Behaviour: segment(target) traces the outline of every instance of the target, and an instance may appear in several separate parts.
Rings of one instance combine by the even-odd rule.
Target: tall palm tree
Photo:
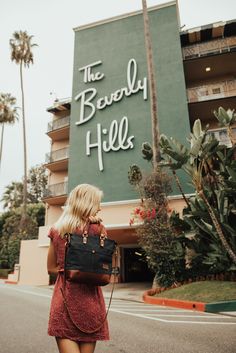
[[[0,167],[2,166],[1,165],[3,145],[4,127],[5,123],[14,124],[18,118],[17,107],[15,106],[16,102],[16,98],[11,95],[12,94],[6,93],[0,93],[0,115],[1,133],[0,154]]]
[[[12,183],[6,186],[5,189],[4,193],[2,197],[1,201],[3,201],[3,208],[6,209],[10,210],[15,209],[21,206],[23,199],[23,186],[22,182],[12,182]]]
[[[25,115],[24,93],[23,82],[23,66],[27,67],[31,64],[33,64],[33,55],[32,48],[38,44],[32,44],[32,40],[33,36],[29,36],[26,31],[17,31],[19,32],[14,32],[12,38],[10,39],[11,55],[11,60],[20,65],[20,78],[21,86],[22,108],[23,135],[24,157],[24,174],[23,203],[23,207],[22,220],[26,219],[27,195],[27,151],[26,138]]]
[[[144,27],[145,42],[146,50],[147,61],[148,75],[150,95],[151,107],[152,129],[153,156],[153,167],[154,171],[156,171],[161,158],[160,156],[159,139],[160,134],[159,131],[158,110],[157,99],[157,89],[156,84],[154,67],[153,58],[153,54],[150,30],[149,20],[146,0],[142,0],[143,13]]]

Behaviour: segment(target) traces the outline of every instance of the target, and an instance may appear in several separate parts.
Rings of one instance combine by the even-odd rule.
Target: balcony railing
[[[228,81],[223,81],[215,82],[211,84],[204,85],[190,88],[187,89],[188,101],[189,103],[209,100],[236,96],[236,80],[226,80]]]
[[[208,42],[190,45],[190,46],[183,47],[182,50],[183,59],[188,59],[209,55],[218,54],[227,52],[231,51],[232,48],[236,48],[236,35],[231,37],[214,40]]]
[[[65,147],[67,148],[64,148],[57,150],[51,152],[46,154],[45,162],[47,163],[51,163],[65,159],[69,158],[69,147]]]
[[[207,134],[210,138],[210,136],[214,136],[219,142],[219,145],[224,145],[230,148],[231,146],[232,148],[232,144],[227,132],[227,129],[223,128],[219,129],[216,129],[208,130]],[[236,128],[232,128],[232,133],[235,138],[236,136]]]
[[[48,123],[48,132],[49,132],[59,129],[63,127],[69,126],[70,116],[65,116],[67,117],[59,118],[58,119],[51,121],[53,122]]]
[[[68,184],[67,182],[63,182],[61,183],[53,184],[48,186],[46,190],[45,188],[43,195],[43,198],[47,198],[59,196],[67,195],[68,191]]]

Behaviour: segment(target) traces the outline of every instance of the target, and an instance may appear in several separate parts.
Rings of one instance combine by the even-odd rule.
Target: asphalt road
[[[114,299],[109,314],[109,320],[111,340],[107,342],[98,342],[95,353],[236,353],[236,318],[220,315],[168,308],[123,300]],[[0,353],[59,353],[54,338],[47,335],[47,324],[52,290],[47,288],[13,285],[0,284]]]

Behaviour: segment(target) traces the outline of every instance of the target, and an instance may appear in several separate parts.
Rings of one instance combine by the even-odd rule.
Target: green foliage
[[[15,106],[16,102],[16,98],[11,95],[12,94],[6,93],[0,93],[0,124],[6,124],[4,123],[10,124],[14,124],[18,118],[17,107]]]
[[[135,165],[130,166],[128,173],[128,177],[129,181],[130,184],[135,186],[139,184],[142,179],[142,174],[140,169],[137,165],[133,164]]]
[[[221,280],[208,280],[204,281],[200,281],[183,285],[177,288],[174,288],[160,293],[155,296],[162,297],[179,300],[196,301],[202,302],[209,303],[224,301],[230,301],[236,299],[236,282],[225,281]]]
[[[214,114],[218,121],[220,126],[223,127],[227,127],[235,123],[236,119],[236,115],[234,111],[229,109],[226,111],[223,107],[219,107],[218,111],[214,111]]]
[[[12,182],[11,184],[5,187],[5,190],[2,198],[1,201],[3,201],[3,208],[6,209],[15,209],[21,206],[21,205],[23,201],[23,183],[21,182]]]
[[[40,203],[42,200],[43,192],[47,185],[47,176],[45,167],[42,165],[38,165],[40,166],[32,167],[29,171],[28,178],[27,183],[28,181],[28,185],[27,204],[33,204]],[[12,210],[16,209],[22,205],[23,201],[23,182],[13,182],[6,187],[2,197],[1,201],[3,201],[3,208],[6,209]]]
[[[148,142],[144,142],[142,145],[141,154],[142,152],[142,157],[148,161],[152,161],[153,157],[153,151],[151,146]]]
[[[1,269],[0,267],[0,278],[4,278],[7,279],[8,278],[8,274],[12,271],[9,269]]]
[[[9,268],[13,269],[15,263],[19,263],[20,246],[21,238],[15,235],[14,235],[10,237],[8,243],[8,262]]]
[[[24,226],[22,228],[21,219],[22,212],[20,208],[5,212],[0,215],[0,268],[9,268],[13,269],[15,263],[19,262],[20,245],[20,241],[23,240],[37,239],[38,235],[38,227],[44,225],[45,207],[43,203],[29,204],[27,208],[27,215]]]
[[[180,143],[163,135],[161,141],[162,152],[165,157],[165,162],[161,164],[164,166],[168,165],[171,169],[182,169],[191,177],[192,183],[196,191],[196,195],[190,198],[188,207],[184,210],[183,219],[180,219],[177,214],[172,217],[173,224],[186,239],[186,244],[189,254],[189,271],[194,275],[210,273],[218,273],[226,271],[235,271],[236,268],[233,254],[236,254],[236,164],[234,159],[235,145],[230,148],[220,144],[214,137],[208,137],[207,133],[207,129],[202,129],[200,120],[197,120],[193,127],[193,131],[189,138],[190,148],[182,147]],[[231,124],[234,120],[234,115],[232,111],[226,111],[220,108],[217,114],[218,118],[222,125]]]
[[[27,213],[29,217],[35,219],[38,227],[43,226],[45,222],[45,205],[42,203],[37,203],[35,204],[29,204],[27,208]]]
[[[178,235],[175,230],[170,224],[168,214],[169,209],[167,201],[167,196],[171,191],[171,179],[167,174],[160,170],[153,172],[145,177],[139,182],[138,186],[144,196],[141,206],[134,211],[134,214],[139,223],[136,229],[140,245],[144,251],[149,268],[153,270],[155,274],[155,281],[161,286],[169,287],[175,282],[183,279],[184,268],[185,264],[185,251],[180,240],[178,240]],[[132,225],[134,222],[134,218],[131,223]]]
[[[45,167],[42,165],[38,165],[36,166],[31,168],[28,175],[28,187],[29,193],[31,196],[32,203],[37,203],[42,201],[43,193],[47,185],[48,179],[48,178]]]
[[[14,32],[11,39],[10,38],[11,56],[11,60],[16,62],[16,64],[23,64],[28,67],[31,64],[33,64],[33,55],[32,48],[38,45],[36,44],[32,44],[32,40],[33,36],[29,36],[27,32],[25,31],[17,31],[15,32]]]

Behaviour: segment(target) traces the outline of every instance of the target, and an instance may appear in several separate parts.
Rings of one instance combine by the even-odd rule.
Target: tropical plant
[[[29,171],[27,180],[28,184],[27,201],[28,204],[36,204],[41,202],[43,193],[47,184],[47,175],[45,167],[42,165],[32,167]],[[3,201],[3,208],[9,210],[18,208],[22,205],[23,199],[23,182],[13,182],[6,187],[2,197],[1,201]]]
[[[25,102],[23,82],[23,66],[27,67],[31,64],[33,64],[33,55],[32,48],[36,46],[36,44],[32,44],[32,40],[33,36],[29,36],[26,31],[17,31],[19,32],[14,32],[12,38],[10,39],[11,55],[11,60],[20,65],[20,78],[21,86],[22,108],[22,112],[23,134],[24,158],[24,166],[23,199],[22,225],[26,217],[27,197],[27,152],[26,135],[25,112]]]
[[[143,196],[143,200],[140,206],[135,209],[129,224],[137,226],[136,230],[139,244],[144,251],[146,261],[149,267],[155,273],[154,286],[169,287],[175,283],[183,280],[185,275],[185,249],[179,238],[179,235],[171,225],[168,214],[171,211],[167,203],[167,196],[171,191],[171,178],[164,172],[159,170],[158,172],[153,172],[142,179],[138,184]]]
[[[15,263],[17,263],[19,259],[20,248],[20,244],[21,240],[37,239],[38,235],[38,227],[44,225],[45,210],[45,206],[41,202],[36,204],[28,204],[27,209],[27,221],[24,230],[20,228],[21,218],[21,207],[2,213],[0,216],[0,268],[9,268],[13,269]]]
[[[37,239],[38,233],[38,227],[36,219],[32,217],[27,216],[27,222],[24,230],[20,228],[21,218],[21,210],[17,208],[5,221],[2,231],[2,236],[0,239],[1,248],[0,253],[0,267],[5,268],[9,268],[13,269],[15,263],[19,261],[20,248],[20,244],[21,240]]]
[[[1,201],[3,201],[3,208],[6,209],[10,210],[15,209],[21,206],[23,201],[23,183],[21,182],[12,182],[12,183],[5,187],[5,190],[2,197]]]
[[[167,156],[166,161],[161,164],[164,166],[169,166],[172,170],[182,169],[188,174],[196,191],[196,196],[190,199],[190,204],[188,210],[191,213],[185,216],[194,231],[198,228],[199,235],[209,240],[208,252],[216,265],[222,257],[222,263],[228,263],[228,269],[233,261],[236,265],[236,232],[235,228],[236,216],[236,205],[235,201],[236,191],[236,162],[233,158],[235,145],[230,148],[223,145],[219,145],[219,141],[207,134],[208,127],[202,129],[200,120],[196,120],[189,138],[190,148],[184,146],[173,138],[168,138],[164,135],[161,136],[160,143],[163,155]],[[216,246],[218,250],[218,256],[214,251],[216,252]]]
[[[218,111],[214,111],[214,114],[218,121],[220,126],[223,127],[227,128],[228,135],[231,141],[232,145],[235,145],[236,143],[236,138],[233,133],[232,130],[232,126],[236,121],[236,114],[234,110],[229,109],[226,111],[223,107],[219,107]]]
[[[4,125],[7,124],[14,124],[18,118],[17,107],[15,106],[16,102],[16,98],[11,95],[12,94],[6,93],[0,93],[0,114],[1,134],[0,155],[0,168],[1,166],[2,155],[3,147]]]
[[[42,201],[43,194],[47,185],[48,181],[48,177],[46,169],[43,165],[35,165],[37,166],[31,168],[29,171],[27,180],[28,182],[28,187],[29,193],[32,197],[33,199],[32,203],[37,203]]]

